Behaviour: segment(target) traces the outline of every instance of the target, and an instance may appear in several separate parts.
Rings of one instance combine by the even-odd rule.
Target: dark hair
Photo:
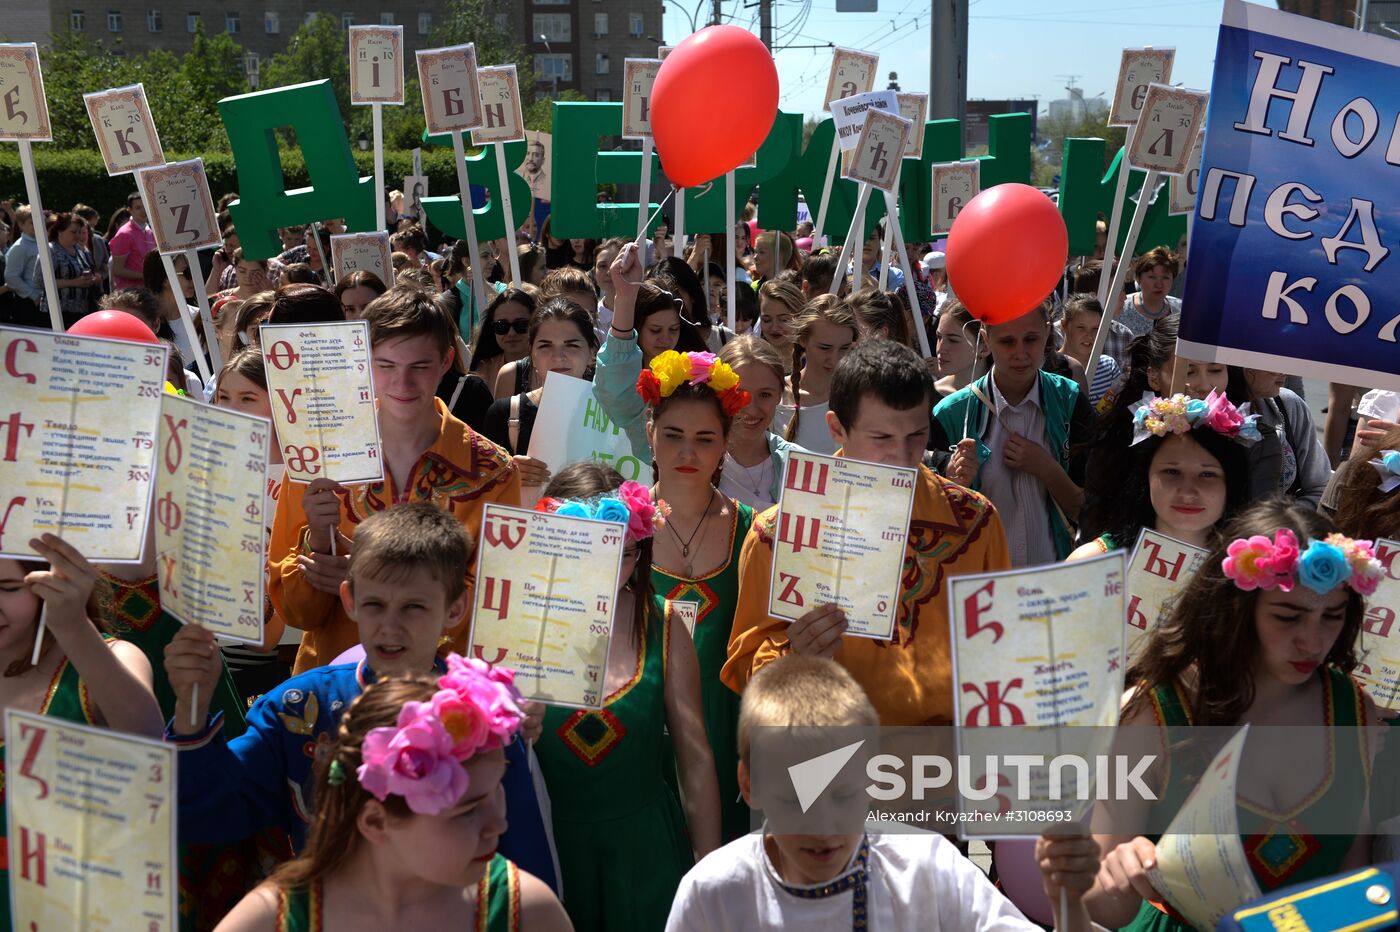
[[[679,352],[705,352],[708,348],[697,327],[685,319],[682,298],[670,289],[671,282],[655,279],[647,279],[638,289],[635,307],[634,329],[640,334],[645,320],[658,312],[672,311],[677,314],[679,325],[678,341],[675,349]]]
[[[1400,538],[1400,493],[1380,491],[1380,474],[1364,459],[1352,459],[1340,466],[1338,480],[1340,485],[1335,518],[1338,528],[1342,533],[1355,538]],[[1400,449],[1400,430],[1391,430],[1383,436],[1376,449],[1381,450]]]
[[[308,263],[298,262],[284,265],[280,278],[281,283],[284,287],[293,284],[302,284],[321,285],[321,278]]]
[[[1131,267],[1135,281],[1154,267],[1160,265],[1164,267],[1168,273],[1174,277],[1179,274],[1180,268],[1178,257],[1167,247],[1159,245],[1136,257],[1133,261]]]
[[[741,320],[756,322],[760,314],[759,292],[741,283],[734,283],[721,289],[720,298],[722,304],[727,308],[728,293],[730,288],[734,289],[735,299],[735,315],[736,323]]]
[[[1133,431],[1133,411],[1129,409],[1149,390],[1148,375],[1150,370],[1159,369],[1174,357],[1177,331],[1177,318],[1173,315],[1154,322],[1152,329],[1129,342],[1127,353],[1127,379],[1100,402],[1101,414],[1090,439],[1083,448],[1087,451],[1085,470],[1085,494],[1080,511],[1080,532],[1082,540],[1090,540],[1109,530],[1105,513],[1110,503],[1101,499],[1098,491],[1114,488],[1119,477],[1122,451],[1129,447]]]
[[[217,375],[216,386],[226,374],[236,374],[245,378],[266,392],[267,388],[265,364],[260,349],[249,346],[237,350],[227,359]]]
[[[326,288],[312,284],[290,284],[276,289],[272,312],[266,323],[271,324],[304,324],[345,320],[344,312],[337,297]]]
[[[282,889],[302,888],[337,871],[351,858],[362,842],[356,819],[365,804],[374,798],[354,776],[362,762],[362,747],[365,737],[373,728],[394,728],[403,707],[409,701],[429,702],[439,689],[436,677],[412,674],[381,678],[368,685],[340,719],[334,742],[327,754],[319,755],[314,765],[315,815],[308,832],[307,842],[300,856],[279,865],[270,880]],[[389,815],[397,819],[408,819],[412,814],[403,796],[389,793],[381,804]],[[348,777],[333,784],[327,778],[332,763],[339,764]]]
[[[447,606],[462,596],[473,553],[474,542],[462,524],[450,513],[429,501],[398,505],[372,513],[361,522],[355,532],[356,544],[350,557],[348,577],[352,594],[358,578],[393,583],[408,582],[407,578],[417,569],[425,570],[441,588]]]
[[[100,298],[98,303],[99,309],[112,309],[126,311],[142,318],[153,330],[158,327],[161,320],[158,298],[146,287],[138,287],[119,290]]]
[[[1103,314],[1103,307],[1094,294],[1086,293],[1072,293],[1064,303],[1062,320],[1066,326],[1074,318],[1085,313],[1091,313],[1097,315],[1101,318]]]
[[[874,287],[864,287],[847,296],[846,303],[853,311],[862,338],[880,336],[912,347],[909,323],[902,305],[897,307],[889,294]]]
[[[704,289],[699,277],[693,269],[680,257],[668,256],[661,259],[656,265],[651,276],[671,291],[688,300],[691,321],[707,329],[712,325],[705,299]]]
[[[109,242],[126,222],[131,219],[131,213],[129,207],[122,207],[113,212],[109,220],[105,235],[105,237]]]
[[[500,307],[507,303],[517,303],[525,308],[528,316],[533,316],[537,306],[536,299],[529,291],[515,287],[510,287],[496,295],[488,305],[472,341],[472,354],[468,367],[469,371],[474,371],[491,359],[504,355],[504,351],[500,346],[492,327]]]
[[[592,499],[604,496],[620,487],[624,480],[614,468],[595,462],[585,461],[568,465],[554,474],[543,493],[544,497],[559,499]],[[639,554],[631,577],[625,586],[633,592],[634,606],[634,629],[638,651],[644,645],[653,596],[652,574],[653,538],[647,538],[639,542]],[[706,392],[714,398],[714,393],[705,387]]]
[[[358,270],[340,278],[332,290],[338,302],[347,290],[358,287],[364,287],[369,289],[377,295],[382,295],[388,290],[385,284],[376,273],[366,270]]]
[[[596,353],[599,347],[599,343],[592,316],[582,307],[575,302],[563,297],[555,297],[549,299],[539,306],[530,317],[528,335],[530,347],[532,351],[539,328],[546,322],[568,322],[577,327],[591,351]]]
[[[1195,673],[1188,709],[1194,726],[1236,725],[1255,699],[1253,666],[1259,647],[1254,615],[1261,590],[1242,591],[1223,571],[1222,564],[1231,541],[1256,535],[1272,537],[1279,528],[1291,529],[1304,549],[1310,540],[1321,540],[1335,529],[1330,521],[1311,509],[1275,497],[1252,505],[1229,522],[1176,602],[1169,618],[1161,622],[1150,634],[1142,653],[1127,672],[1127,682],[1139,687],[1123,711],[1125,719],[1132,710],[1151,708],[1151,691],[1157,687],[1175,688],[1189,670]],[[1355,648],[1365,609],[1363,597],[1349,588],[1345,621],[1338,637],[1323,663],[1348,674],[1358,663]]]
[[[1104,526],[1115,548],[1131,549],[1143,527],[1155,527],[1155,514],[1150,495],[1150,475],[1151,463],[1168,438],[1153,436],[1124,450],[1109,450],[1116,467],[1112,472],[1096,479],[1109,481],[1109,487],[1093,490],[1104,504],[1102,515]],[[1224,475],[1226,495],[1223,512],[1216,524],[1217,530],[1249,502],[1249,473],[1246,447],[1203,425],[1185,434],[1219,461]]]
[[[234,339],[248,329],[256,319],[265,313],[270,314],[276,299],[276,291],[269,290],[257,293],[244,301],[239,305],[234,324]]]
[[[366,306],[362,319],[368,322],[371,349],[389,340],[428,336],[444,358],[455,349],[457,332],[450,316],[432,295],[413,287],[395,287],[374,299]]]
[[[811,287],[819,286],[823,289],[828,289],[837,272],[837,264],[836,257],[829,254],[811,254],[806,259],[801,268],[801,281],[807,283]]]
[[[1087,259],[1081,264],[1077,264],[1070,269],[1068,274],[1070,291],[1076,293],[1096,294],[1100,283],[1103,263],[1101,259]]]
[[[856,316],[851,307],[836,296],[822,295],[811,300],[793,322],[793,333],[790,379],[790,389],[794,407],[793,414],[784,433],[784,439],[794,441],[797,436],[802,410],[800,389],[802,368],[805,364],[805,342],[818,322],[840,327],[848,327],[852,332],[853,342],[857,342],[861,336]]]
[[[46,235],[49,242],[56,242],[58,234],[66,230],[74,221],[85,223],[82,217],[72,212],[58,212],[49,223],[46,230]]]
[[[517,246],[518,258],[518,263],[522,280],[529,282],[538,266],[543,266],[546,260],[544,248],[534,243],[525,243]]]
[[[128,195],[126,199],[126,206],[129,208],[136,203],[142,200],[139,191],[134,191]]]
[[[910,347],[885,339],[862,340],[841,360],[833,375],[828,405],[845,429],[850,430],[854,425],[862,398],[869,395],[888,407],[901,411],[920,406],[928,409],[935,395],[934,380],[923,360]]]
[[[85,606],[85,614],[101,634],[115,634],[114,626],[110,623],[108,611],[112,604],[114,595],[111,585],[99,574]],[[26,649],[7,666],[0,674],[4,679],[19,676],[33,668],[31,651]],[[43,560],[9,558],[18,564],[21,577],[33,572],[49,571],[52,567]],[[45,626],[40,655],[41,659],[56,642],[53,632]],[[34,617],[36,632],[43,608],[42,601]]]

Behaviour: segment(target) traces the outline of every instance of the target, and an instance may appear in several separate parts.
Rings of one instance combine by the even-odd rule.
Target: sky
[[[1122,48],[1138,46],[1176,47],[1172,80],[1190,88],[1209,90],[1222,0],[1023,0],[969,0],[968,98],[1038,98],[1043,113],[1051,100],[1068,97],[1064,89],[1071,73],[1089,99],[1100,93],[1112,98]],[[780,108],[788,112],[819,113],[831,61],[831,49],[785,48],[829,43],[880,54],[878,89],[885,87],[888,71],[897,71],[901,91],[928,92],[930,59],[930,0],[878,0],[879,13],[835,13],[835,0],[774,0],[774,44],[780,84]],[[673,45],[691,32],[690,15],[699,7],[698,23],[705,25],[713,0],[667,0],[664,39]],[[722,0],[725,19],[758,32],[756,0]]]

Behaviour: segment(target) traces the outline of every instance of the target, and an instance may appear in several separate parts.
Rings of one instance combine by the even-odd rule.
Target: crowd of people
[[[1014,320],[984,326],[950,290],[936,243],[911,244],[902,263],[883,252],[880,226],[864,241],[860,281],[810,229],[759,231],[749,215],[729,231],[641,242],[518,236],[516,242],[439,242],[412,216],[393,222],[393,287],[369,271],[335,278],[327,268],[337,219],[282,231],[283,253],[266,261],[245,255],[221,198],[222,245],[169,279],[136,194],[103,229],[85,204],[47,217],[0,203],[0,242],[7,242],[0,321],[47,328],[49,316],[34,236],[47,235],[66,325],[100,308],[128,311],[172,344],[170,384],[207,403],[271,417],[259,325],[356,319],[368,322],[386,477],[379,483],[283,483],[278,443],[269,472],[267,641],[259,647],[228,645],[162,611],[151,545],[142,565],[94,565],[62,538],[33,542],[44,562],[0,561],[4,705],[174,742],[178,746],[182,922],[191,929],[439,928],[629,930],[1036,928],[956,842],[934,833],[797,835],[752,830],[751,736],[759,727],[954,724],[947,584],[957,574],[1028,568],[1132,548],[1145,527],[1208,552],[1127,674],[1122,721],[1147,725],[1367,726],[1384,718],[1351,674],[1364,652],[1369,542],[1400,535],[1400,393],[1336,385],[1323,433],[1290,375],[1176,357],[1182,257],[1161,245],[1130,258],[1132,292],[1112,308],[1098,360],[1100,258],[1073,259],[1055,292]],[[616,501],[630,516],[600,710],[525,702],[507,671],[466,657],[483,505]],[[891,640],[849,636],[842,611],[819,604],[791,623],[768,614],[778,503],[793,450],[835,455],[918,471]],[[1058,928],[1187,929],[1153,886],[1149,812],[1129,812],[1107,828],[1041,836],[1034,855]],[[1264,891],[1395,857],[1380,826],[1400,812],[1400,797],[1376,773],[1377,746],[1339,741],[1276,782],[1279,812],[1344,800],[1352,830],[1306,848],[1280,873],[1254,867]],[[543,462],[528,451],[550,372],[592,381],[595,399],[652,474],[643,486],[596,462]],[[222,369],[204,385],[182,327],[201,287],[210,299]],[[1352,562],[1330,586],[1314,585],[1297,555],[1325,547]],[[1239,542],[1268,541],[1271,572],[1243,568]],[[1184,776],[1157,772],[1163,805],[1180,805]],[[29,664],[42,601],[48,612],[43,652]],[[518,253],[521,281],[509,281],[507,249]],[[474,263],[489,291],[473,295]],[[692,625],[675,606],[696,603]],[[921,327],[935,354],[920,356]]]

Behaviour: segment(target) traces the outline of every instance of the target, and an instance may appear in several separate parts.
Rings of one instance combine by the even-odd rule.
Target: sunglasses
[[[527,333],[529,324],[527,319],[522,318],[511,321],[499,319],[492,321],[492,330],[497,335],[504,335],[512,330],[517,334],[523,334]]]

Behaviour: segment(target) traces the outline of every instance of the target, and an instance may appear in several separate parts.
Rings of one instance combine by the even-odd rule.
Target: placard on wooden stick
[[[155,237],[158,251],[163,254],[180,254],[188,250],[220,245],[221,237],[215,221],[216,213],[202,159],[198,158],[136,171],[136,179]]]
[[[402,62],[403,26],[352,26],[348,29],[351,60],[351,105],[391,104],[400,105],[404,103],[404,72]]]
[[[113,176],[163,164],[165,159],[142,83],[84,95],[84,102],[109,175]]]
[[[332,263],[337,280],[358,271],[365,271],[375,274],[386,287],[394,287],[394,271],[392,261],[392,251],[387,231],[378,232],[340,234],[331,236]]]
[[[433,135],[465,132],[482,126],[482,119],[476,54],[473,42],[464,45],[417,51],[416,56],[428,132]]]
[[[935,235],[949,233],[958,214],[980,191],[980,162],[976,160],[933,164],[931,176],[932,202],[932,231]]]
[[[834,51],[825,94],[823,100],[827,102],[823,109],[831,110],[829,102],[873,91],[879,55],[838,47]]]
[[[896,93],[900,115],[912,122],[911,131],[904,158],[922,158],[927,115],[928,95],[920,93]]]
[[[514,64],[479,68],[477,72],[481,113],[481,125],[472,130],[473,143],[477,145],[523,140],[525,136],[518,81]]]
[[[1185,172],[1170,178],[1170,194],[1169,215],[1193,214],[1199,183],[1200,169],[1204,138],[1204,130],[1197,136],[1189,155]]]
[[[1169,83],[1176,49],[1170,48],[1129,48],[1123,50],[1115,93],[1111,106],[1108,123],[1113,126],[1128,126],[1137,122],[1150,85],[1154,83]]]
[[[2,43],[0,47],[0,140],[51,141],[52,135],[37,47],[35,43]]]
[[[642,139],[651,137],[650,102],[652,87],[661,66],[661,59],[639,59],[629,58],[624,61],[622,137],[630,139]]]
[[[1153,84],[1149,88],[1143,104],[1137,131],[1127,154],[1129,163],[1134,167],[1163,174],[1180,175],[1186,172],[1192,148],[1201,132],[1209,96],[1207,92],[1175,88],[1162,84]],[[1131,244],[1124,249],[1124,256],[1131,255]],[[1145,190],[1141,197],[1146,197],[1151,193]]]
[[[898,184],[901,163],[911,131],[911,122],[901,116],[879,110],[870,110],[866,116],[858,143],[852,152],[851,165],[847,175],[850,179],[867,184],[886,192],[894,191]]]

